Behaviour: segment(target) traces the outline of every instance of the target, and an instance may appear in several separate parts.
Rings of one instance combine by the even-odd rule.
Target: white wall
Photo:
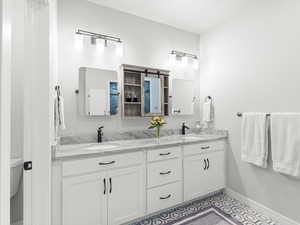
[[[10,204],[9,198],[10,194],[10,160],[9,162],[11,145],[10,143],[11,137],[10,133],[11,129],[10,121],[11,113],[11,95],[10,91],[11,83],[11,17],[12,8],[11,1],[7,0],[0,0],[0,200],[0,225],[8,225],[10,222],[9,214]]]
[[[231,148],[228,152],[228,186],[236,191],[281,213],[295,220],[300,222],[299,206],[300,198],[300,181],[274,172],[271,168],[261,169],[241,161],[240,150],[241,119],[236,116],[236,112],[258,111],[267,112],[300,112],[299,98],[300,94],[300,22],[300,2],[292,0],[274,0],[272,1],[263,1],[230,22],[201,36],[200,44],[201,54],[201,96],[211,95],[215,98],[216,106],[216,127],[228,129],[230,138]]]
[[[172,77],[183,77],[189,79],[196,79],[195,86],[195,95],[199,96],[199,71],[191,69],[170,68],[168,54],[173,49],[197,54],[199,46],[199,36],[167,26],[107,8],[82,0],[61,0],[58,5],[59,43],[59,72],[58,81],[62,88],[62,92],[65,99],[65,116],[67,129],[61,135],[96,134],[96,129],[100,124],[105,126],[105,131],[116,131],[138,129],[146,129],[148,119],[132,120],[121,120],[120,117],[114,118],[91,118],[80,116],[78,112],[77,97],[74,92],[78,87],[78,71],[79,67],[92,67],[117,70],[122,63],[145,66],[172,69]],[[95,53],[95,47],[90,45],[88,39],[83,49],[79,51],[74,48],[74,33],[76,28],[79,28],[94,32],[119,36],[124,42],[124,56],[121,60],[116,57],[112,49],[108,49],[101,55]],[[181,122],[185,120],[192,125],[193,121],[199,117],[199,107],[196,105],[196,116],[171,118],[167,118],[168,127],[179,127]]]
[[[11,155],[12,158],[22,158],[23,154],[24,140],[24,116],[23,100],[24,92],[24,78],[27,76],[24,76],[24,9],[24,5],[17,0],[13,0],[12,29],[12,77],[11,75],[12,82],[11,93],[12,97],[11,102]],[[22,220],[23,214],[23,196],[22,187],[22,183],[18,192],[11,201],[11,222]]]

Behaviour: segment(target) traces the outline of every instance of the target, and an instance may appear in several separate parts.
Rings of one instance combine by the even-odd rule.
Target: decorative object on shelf
[[[173,49],[169,55],[170,64],[172,65],[176,64],[177,61],[180,61],[182,66],[186,67],[187,65],[188,67],[189,58],[193,59],[192,60],[192,64],[194,69],[198,69],[199,67],[199,60],[197,55],[192,54],[184,52],[174,50]]]
[[[79,29],[78,28],[75,32],[75,48],[77,49],[81,49],[83,46],[83,39],[85,36],[90,37],[91,41],[91,44],[96,46],[97,51],[101,52],[105,49],[104,48],[108,46],[108,42],[113,42],[115,43],[116,55],[120,57],[124,56],[123,55],[123,44],[122,40],[118,37],[113,37],[115,36],[101,34],[87,31]]]
[[[159,138],[160,138],[160,128],[164,126],[166,124],[167,124],[165,120],[161,117],[153,117],[150,122],[151,125],[147,128],[150,129],[154,129],[154,128],[158,129],[156,131],[156,137]]]

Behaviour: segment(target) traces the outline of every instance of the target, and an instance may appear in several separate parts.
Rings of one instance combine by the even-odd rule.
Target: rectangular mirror
[[[102,116],[117,115],[118,113],[119,99],[118,80],[118,75],[116,71],[98,69],[94,68],[81,67],[79,70],[79,106],[81,115],[94,116]]]
[[[175,115],[193,115],[194,113],[194,82],[190,80],[178,79],[173,79],[172,84],[172,114]]]
[[[162,114],[162,108],[161,103],[162,105],[161,84],[161,79],[157,77],[154,77],[148,76],[144,78],[144,112],[146,115],[149,114],[153,115],[156,114]]]

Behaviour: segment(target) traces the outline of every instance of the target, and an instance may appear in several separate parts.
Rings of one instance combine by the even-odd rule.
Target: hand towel
[[[273,167],[274,170],[281,173],[296,177],[300,177],[300,113],[272,113],[271,118],[271,144]]]
[[[206,100],[203,105],[203,113],[202,111],[203,116],[203,120],[201,120],[205,123],[214,121],[213,120],[212,109],[212,100],[208,99],[210,100]]]
[[[268,121],[266,113],[243,113],[242,125],[241,144],[242,148],[241,151],[242,155],[241,156],[242,160],[253,164],[260,167],[265,168],[267,167],[268,147]]]
[[[66,129],[64,115],[64,99],[60,96],[56,96],[56,97],[54,101],[54,123],[56,135],[57,135],[59,129],[62,129],[60,130]]]

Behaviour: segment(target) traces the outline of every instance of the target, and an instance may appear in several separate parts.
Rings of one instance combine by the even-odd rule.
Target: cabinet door
[[[101,173],[99,174],[94,174],[82,176],[78,176],[70,178],[65,178],[63,181],[63,198],[62,202],[63,218],[63,225],[81,225],[85,224],[92,225],[107,225],[107,196],[105,192],[108,189],[104,187],[106,181],[106,187],[107,185],[107,178],[105,181],[105,174]]]
[[[206,159],[205,155],[194,155],[196,156],[185,157],[184,162],[184,200],[190,200],[201,196],[204,195],[207,189],[206,185],[207,175],[205,168],[206,168],[206,163],[205,161]]]
[[[206,157],[208,161],[208,169],[206,170],[207,174],[207,180],[206,182],[207,184],[206,189],[207,187],[206,193],[216,191],[225,187],[225,162],[224,151],[219,151],[221,152],[215,152],[207,154]]]
[[[144,215],[145,209],[145,171],[144,167],[133,167],[131,168],[126,168],[108,172],[107,178],[109,182],[108,185],[108,225],[118,225]]]

